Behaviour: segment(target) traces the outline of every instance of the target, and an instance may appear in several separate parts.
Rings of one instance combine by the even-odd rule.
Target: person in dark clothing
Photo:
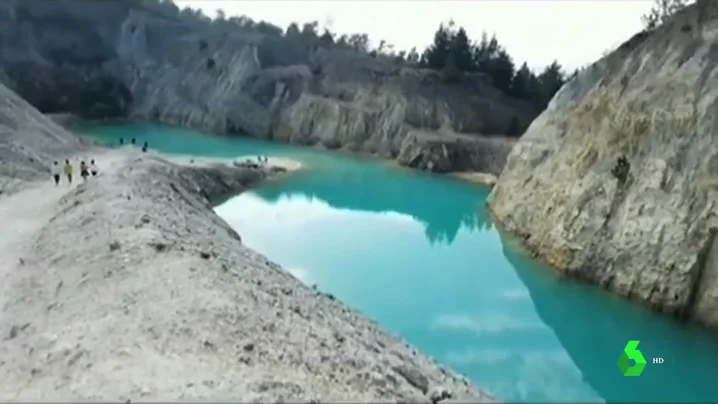
[[[94,158],[90,163],[90,172],[92,176],[96,176],[98,174],[98,170]]]
[[[143,144],[142,148],[142,152],[146,152],[148,148],[148,143],[146,140]]]
[[[58,163],[57,161],[54,161],[52,168],[52,173],[56,186],[59,185],[61,174],[61,168]]]
[[[131,139],[131,144],[134,145],[136,144],[136,139],[134,138]]]
[[[86,161],[81,161],[80,166],[80,174],[84,182],[85,181],[86,181],[88,176],[89,176],[88,168],[85,162]]]
[[[122,145],[124,144],[124,138],[120,137],[122,138],[119,138],[119,144]]]

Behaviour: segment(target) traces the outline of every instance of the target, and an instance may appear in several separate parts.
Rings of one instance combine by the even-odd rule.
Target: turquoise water
[[[121,136],[149,142],[150,146],[166,152],[223,157],[261,154],[290,157],[307,163],[311,168],[283,182],[271,183],[233,198],[217,208],[217,212],[239,232],[245,244],[273,259],[308,284],[316,284],[379,322],[437,360],[462,373],[503,401],[716,402],[718,391],[712,384],[718,380],[718,339],[693,326],[685,326],[594,288],[562,280],[528,259],[501,236],[481,210],[489,191],[447,178],[390,167],[382,164],[309,149],[239,138],[215,137],[169,127],[145,126],[84,127],[85,134],[113,144]],[[615,364],[623,348],[630,339],[640,340],[639,348],[649,363],[640,377],[623,377]],[[663,364],[650,364],[654,357],[664,358]]]

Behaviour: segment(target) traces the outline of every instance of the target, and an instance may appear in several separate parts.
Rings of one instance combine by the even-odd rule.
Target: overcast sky
[[[499,42],[505,46],[517,64],[527,61],[532,68],[541,68],[556,59],[568,69],[577,68],[600,58],[605,51],[619,45],[641,29],[641,15],[650,9],[652,0],[388,0],[174,0],[181,7],[200,8],[212,18],[220,7],[228,15],[246,15],[256,20],[264,20],[285,28],[293,21],[300,23],[315,21],[337,33],[367,33],[375,46],[382,38],[400,50],[407,50],[415,46],[421,51],[430,42],[439,24],[452,19],[459,25],[465,27],[472,39],[479,39],[483,30],[496,34]]]

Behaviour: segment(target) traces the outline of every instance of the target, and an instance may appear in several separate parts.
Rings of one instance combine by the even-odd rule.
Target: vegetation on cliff
[[[491,84],[511,96],[531,102],[539,110],[543,110],[554,95],[566,81],[566,77],[560,64],[556,60],[537,75],[531,71],[525,61],[517,70],[514,60],[507,51],[498,41],[495,35],[490,37],[484,32],[479,42],[472,42],[463,27],[456,27],[452,20],[447,25],[441,24],[435,34],[433,43],[425,50],[420,61],[421,65],[432,69],[441,70],[446,80],[454,80],[461,74],[465,72],[477,72],[485,74]]]
[[[318,22],[292,23],[285,29],[264,21],[255,21],[245,16],[227,16],[219,9],[214,19],[192,8],[181,9],[171,0],[66,0],[49,2],[41,0],[6,0],[0,4],[0,80],[44,112],[71,112],[91,118],[125,115],[145,94],[129,79],[139,75],[137,68],[126,68],[119,51],[133,63],[145,57],[144,52],[158,53],[171,47],[167,37],[197,42],[187,50],[205,54],[202,64],[207,71],[221,74],[224,61],[212,50],[227,44],[254,43],[261,70],[272,71],[276,67],[306,65],[317,78],[341,71],[336,80],[356,79],[368,71],[375,76],[392,77],[406,89],[405,76],[419,77],[411,87],[411,94],[425,93],[429,100],[437,100],[441,91],[446,97],[460,100],[454,104],[465,110],[464,115],[475,115],[483,108],[466,100],[473,95],[499,105],[510,105],[507,112],[489,123],[466,125],[468,121],[488,121],[484,116],[463,119],[454,129],[462,132],[498,133],[516,136],[521,134],[535,115],[542,111],[567,78],[560,64],[556,61],[539,73],[532,72],[526,63],[518,66],[496,37],[484,33],[478,41],[470,39],[465,29],[450,22],[439,26],[430,45],[424,50],[397,51],[383,40],[374,47],[366,34],[337,34],[321,28]],[[657,0],[657,6],[645,20],[659,21],[683,4],[683,0]],[[138,12],[132,33],[122,31],[133,9]],[[409,119],[415,127],[435,129],[434,123],[427,125],[425,119]],[[164,55],[163,60],[186,62],[187,55]],[[132,35],[145,21],[153,28],[138,35]],[[116,49],[119,42],[123,42],[123,50]]]
[[[643,22],[647,30],[656,28],[659,25],[664,23],[677,12],[693,2],[689,0],[654,0],[654,4],[650,11],[642,17]]]
[[[389,58],[399,65],[409,65],[442,71],[443,79],[450,82],[456,82],[463,73],[482,73],[488,82],[508,95],[530,102],[539,111],[545,108],[548,102],[568,78],[557,60],[538,74],[534,73],[525,62],[519,66],[494,36],[483,33],[480,41],[472,41],[463,27],[458,27],[452,22],[440,25],[435,33],[433,42],[421,53],[415,48],[408,51],[395,49],[392,45],[381,39],[377,47],[372,48],[369,36],[365,33],[345,34],[336,34],[327,29],[320,30],[318,21],[309,22],[304,24],[292,23],[285,30],[266,21],[255,21],[246,16],[226,16],[222,10],[217,10],[217,15],[213,20],[200,10],[188,8],[181,9],[170,0],[134,0],[137,4],[166,16],[179,17],[189,23],[206,25],[225,33],[235,32],[262,35],[264,43],[273,45],[260,48],[263,67],[303,63],[313,49],[320,47],[345,49],[368,54],[376,58]]]

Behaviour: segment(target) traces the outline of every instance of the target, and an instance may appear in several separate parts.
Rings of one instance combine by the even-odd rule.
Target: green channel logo
[[[617,364],[619,368],[624,376],[640,376],[646,365],[646,361],[640,350],[637,349],[640,341],[636,340],[629,340],[618,360]],[[634,360],[634,364],[630,365],[630,360]]]

